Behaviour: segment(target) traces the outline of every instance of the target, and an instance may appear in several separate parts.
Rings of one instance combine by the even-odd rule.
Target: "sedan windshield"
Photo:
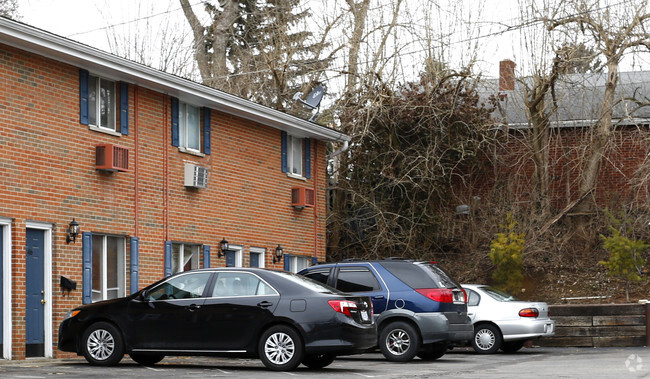
[[[503,302],[512,301],[519,301],[518,299],[511,295],[507,293],[492,287],[486,286],[484,287],[480,287],[482,291],[486,293],[491,297],[498,301],[505,301]]]

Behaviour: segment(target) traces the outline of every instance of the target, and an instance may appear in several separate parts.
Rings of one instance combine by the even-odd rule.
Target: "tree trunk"
[[[579,196],[586,194],[594,188],[599,175],[601,163],[603,159],[611,133],[611,126],[615,94],[618,78],[618,59],[609,59],[607,65],[608,74],[599,121],[594,127],[592,140],[588,157],[582,175],[579,190]],[[576,206],[577,213],[585,213],[590,212],[595,204],[595,199],[592,197],[590,202],[586,199]]]

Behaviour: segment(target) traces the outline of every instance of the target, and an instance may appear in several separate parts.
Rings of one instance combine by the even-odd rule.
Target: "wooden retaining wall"
[[[647,346],[648,337],[646,324],[647,312],[650,308],[650,304],[609,304],[575,305],[565,304],[567,305],[550,305],[551,318],[556,321],[556,332],[554,337],[538,340],[533,343],[541,346],[574,347],[620,347]]]

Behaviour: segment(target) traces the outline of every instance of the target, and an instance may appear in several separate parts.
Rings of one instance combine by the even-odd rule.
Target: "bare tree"
[[[18,4],[17,0],[0,0],[0,16],[2,16],[14,19],[19,19],[18,8]]]
[[[650,21],[650,14],[647,10],[647,1],[628,1],[612,5],[601,1],[572,0],[565,2],[552,19],[547,20],[547,29],[568,35],[581,34],[588,38],[594,46],[604,58],[607,77],[598,120],[591,128],[592,135],[589,150],[581,176],[579,188],[579,198],[589,198],[585,196],[594,190],[607,147],[611,140],[613,111],[616,100],[615,95],[618,82],[619,64],[626,53],[643,48],[648,48],[648,35],[646,31]],[[594,204],[594,197],[591,202],[583,201],[578,204],[575,209],[579,212],[585,213],[590,211]]]
[[[131,22],[114,25],[106,29],[106,35],[111,53],[179,76],[194,79],[196,78],[192,56],[191,41],[183,24],[177,20],[170,18],[169,14],[174,11],[170,5],[165,9],[161,9],[152,3],[138,2],[135,10],[130,10],[129,16],[138,21],[137,23]],[[101,11],[105,19],[111,19],[111,15],[107,12]]]

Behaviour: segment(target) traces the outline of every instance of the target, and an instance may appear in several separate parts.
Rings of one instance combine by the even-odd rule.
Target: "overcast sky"
[[[132,27],[136,24],[132,21],[150,15],[145,19],[155,25],[167,17],[178,21],[180,26],[188,29],[178,0],[19,0],[21,21],[59,35],[109,51],[106,26],[111,24]],[[477,66],[484,76],[498,77],[498,62],[504,59],[511,59],[520,64],[517,69],[524,69],[522,62],[530,52],[516,54],[520,32],[515,31],[502,34],[498,32],[518,23],[518,0],[484,0],[485,7],[479,17],[471,18],[473,27],[478,29],[480,37],[479,42],[480,48]],[[440,8],[448,7],[460,3],[464,3],[471,8],[478,0],[439,0]],[[317,7],[324,3],[329,5],[328,0],[304,0],[311,7]],[[639,59],[621,67],[625,70],[638,69]],[[452,32],[459,34],[456,38],[461,41],[467,37],[462,27]],[[420,58],[413,54],[413,58],[405,60],[421,66]],[[450,48],[461,53],[464,48],[460,42]],[[411,7],[416,7],[420,0],[406,0]],[[202,0],[189,0],[193,4],[199,4]],[[632,66],[634,62],[638,67]]]

